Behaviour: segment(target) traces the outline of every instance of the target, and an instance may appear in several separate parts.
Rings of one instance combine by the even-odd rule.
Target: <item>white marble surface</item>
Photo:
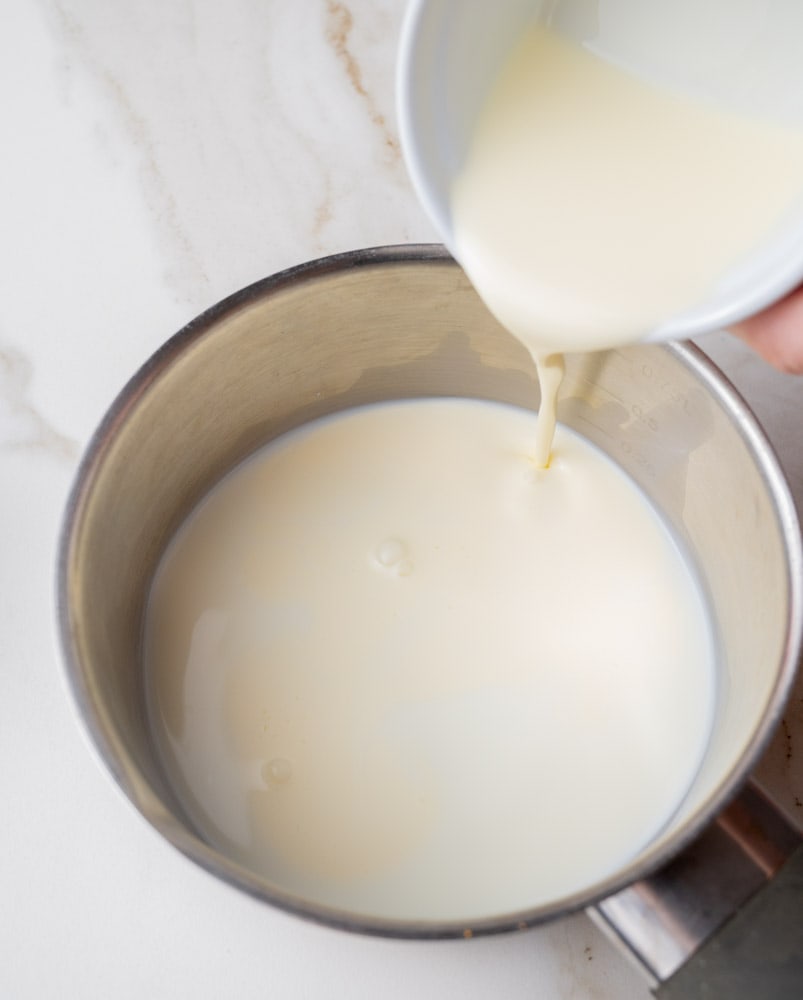
[[[245,898],[197,869],[163,842],[136,814],[92,757],[67,696],[55,636],[53,598],[54,552],[62,508],[84,442],[121,385],[159,344],[200,310],[251,280],[312,257],[356,247],[434,238],[414,198],[400,158],[394,122],[393,67],[402,0],[161,0],[4,0],[0,41],[2,152],[0,159],[0,796],[0,888],[4,912],[0,946],[0,996],[12,998],[113,997],[443,998],[647,1000],[647,988],[582,915],[512,937],[432,944],[363,939],[308,925]],[[799,499],[803,499],[803,452],[798,445],[803,405],[802,381],[773,374],[723,334],[708,344],[747,395],[775,440]],[[803,755],[794,746],[803,736],[803,691],[799,690],[760,771],[793,814],[803,815]]]

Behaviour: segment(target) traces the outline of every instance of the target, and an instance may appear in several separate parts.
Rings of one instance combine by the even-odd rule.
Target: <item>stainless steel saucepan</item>
[[[656,984],[670,979],[731,914],[796,856],[797,838],[755,791],[748,790],[725,814],[721,812],[743,785],[778,721],[794,676],[803,620],[800,531],[787,486],[769,445],[746,405],[702,353],[686,345],[645,345],[606,354],[569,356],[560,419],[607,452],[644,490],[688,549],[709,597],[722,654],[715,727],[705,761],[683,805],[665,831],[625,867],[579,893],[515,913],[487,913],[471,925],[389,920],[324,908],[234,864],[199,837],[183,814],[160,766],[147,725],[140,658],[143,613],[150,579],[167,542],[196,502],[233,466],[274,436],[313,418],[362,403],[418,396],[463,396],[498,400],[537,409],[538,389],[529,355],[490,317],[457,264],[438,246],[416,246],[359,251],[302,265],[248,287],[203,314],[164,345],[125,386],[89,445],[70,499],[62,539],[58,582],[60,625],[69,678],[84,723],[111,773],[138,810],[173,845],[215,875],[270,904],[349,930],[402,937],[445,937],[520,929],[585,906],[628,945]],[[729,850],[723,879],[716,866]]]

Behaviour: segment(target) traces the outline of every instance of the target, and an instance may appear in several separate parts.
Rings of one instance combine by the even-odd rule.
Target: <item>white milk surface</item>
[[[389,918],[470,920],[530,907],[586,887],[631,859],[666,824],[694,777],[711,730],[715,658],[703,600],[686,563],[662,522],[630,480],[597,449],[559,425],[549,470],[537,469],[531,458],[535,414],[499,404],[453,399],[392,402],[342,413],[285,435],[227,477],[193,514],[170,546],[154,582],[147,620],[146,662],[151,720],[168,774],[202,835],[239,862],[309,899]]]

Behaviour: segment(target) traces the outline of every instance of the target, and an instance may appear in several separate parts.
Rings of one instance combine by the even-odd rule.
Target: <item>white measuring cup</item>
[[[450,187],[465,159],[473,126],[494,79],[524,28],[538,18],[556,31],[652,84],[711,103],[723,109],[803,131],[803,4],[796,0],[637,0],[425,0],[411,0],[402,31],[397,85],[399,126],[404,157],[417,195],[449,250],[458,258],[450,213]],[[786,294],[803,280],[803,197],[776,228],[712,287],[705,299],[644,334],[644,341],[682,339],[723,328],[758,312]]]

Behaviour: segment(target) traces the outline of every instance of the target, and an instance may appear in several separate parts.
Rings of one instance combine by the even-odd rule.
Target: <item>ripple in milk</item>
[[[454,399],[388,403],[341,413],[282,436],[225,479],[191,516],[168,549],[153,583],[145,633],[150,719],[167,774],[200,835],[235,860],[309,900],[389,918],[468,920],[534,906],[587,887],[633,858],[665,826],[693,779],[707,744],[713,705],[714,655],[703,599],[686,561],[658,515],[620,469],[583,439],[559,425],[549,470],[537,469],[530,458],[535,414],[500,404]]]

